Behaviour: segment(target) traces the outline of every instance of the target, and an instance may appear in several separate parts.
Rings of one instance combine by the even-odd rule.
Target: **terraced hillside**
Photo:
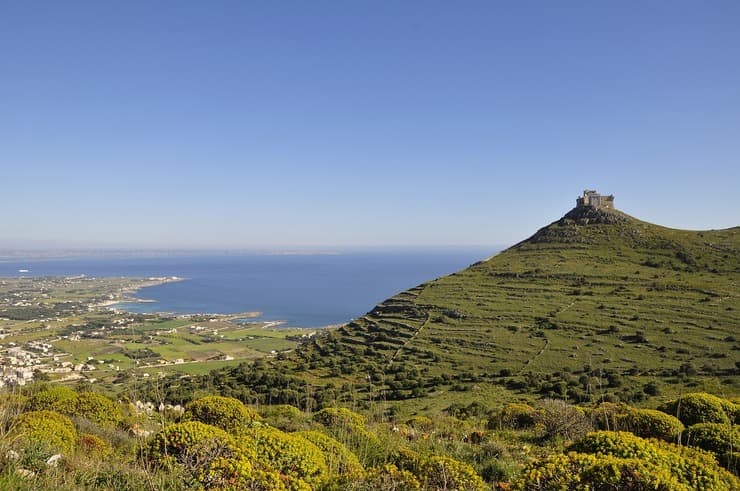
[[[229,380],[240,380],[231,392],[244,397],[245,385],[263,396],[268,392],[272,400],[306,405],[306,397],[318,398],[320,404],[338,400],[414,400],[425,407],[463,405],[473,401],[551,396],[579,402],[605,399],[641,402],[655,396],[665,397],[696,388],[730,396],[740,394],[740,227],[725,230],[698,232],[675,230],[643,222],[620,212],[579,207],[508,250],[459,272],[419,286],[388,299],[361,318],[314,340],[289,356],[268,366],[272,380],[261,385],[255,368],[242,367],[214,379],[228,393]],[[309,397],[300,384],[313,386]]]

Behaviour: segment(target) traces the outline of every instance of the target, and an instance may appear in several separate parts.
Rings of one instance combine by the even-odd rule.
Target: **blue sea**
[[[257,311],[262,312],[261,320],[284,321],[286,326],[315,327],[344,323],[369,311],[378,303],[399,292],[440,276],[452,273],[493,254],[497,250],[490,248],[459,248],[349,252],[333,254],[279,254],[163,255],[155,257],[78,257],[62,259],[17,259],[0,261],[0,276],[69,276],[82,274],[92,277],[120,276],[144,278],[148,277],[177,276],[186,280],[140,289],[136,297],[154,302],[118,304],[119,308],[135,312],[206,313],[235,313]]]

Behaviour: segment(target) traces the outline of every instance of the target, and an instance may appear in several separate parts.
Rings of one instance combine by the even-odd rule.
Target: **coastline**
[[[177,276],[172,276],[168,277],[150,277],[139,280],[133,279],[139,282],[136,286],[120,290],[113,298],[90,305],[91,308],[109,308],[117,304],[126,303],[155,303],[155,300],[148,299],[144,299],[133,296],[144,288],[182,281],[186,281],[186,278],[182,278]]]

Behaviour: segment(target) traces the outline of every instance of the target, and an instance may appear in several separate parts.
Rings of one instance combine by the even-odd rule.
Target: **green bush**
[[[721,399],[723,409],[727,415],[731,423],[736,424],[740,424],[740,404],[731,400],[727,399]]]
[[[349,491],[371,491],[382,490],[405,491],[419,491],[421,488],[421,484],[414,474],[409,471],[400,469],[392,464],[386,464],[382,466],[371,468],[364,479],[357,480],[348,484],[346,488]]]
[[[630,408],[628,411],[617,416],[617,421],[619,429],[629,431],[638,436],[645,438],[656,438],[672,442],[676,442],[681,433],[684,429],[684,425],[676,418],[670,415],[660,411],[649,409],[644,409]]]
[[[740,446],[740,428],[736,425],[732,425],[713,423],[702,423],[689,427],[684,435],[684,443],[688,445],[700,448],[711,452],[715,454],[722,465],[733,472],[737,473],[738,469],[737,464],[737,453]]]
[[[246,406],[240,401],[234,398],[218,396],[205,396],[186,405],[184,415],[184,420],[189,420],[198,421],[218,427],[229,432],[237,432],[261,418],[256,412]]]
[[[240,439],[241,446],[256,455],[255,460],[261,467],[275,470],[292,479],[289,489],[301,489],[305,483],[312,488],[318,488],[328,478],[328,468],[324,456],[318,447],[306,439],[298,435],[286,433],[274,428],[266,427],[248,429]]]
[[[45,387],[41,390],[32,394],[28,400],[28,409],[32,411],[48,410],[62,412],[66,412],[63,404],[68,401],[74,400],[78,395],[76,391],[64,385],[51,385]]]
[[[163,466],[170,466],[178,463],[189,475],[195,481],[202,482],[205,475],[209,473],[209,465],[218,459],[227,458],[241,459],[243,455],[234,439],[222,429],[196,421],[190,421],[166,426],[149,440],[146,449],[146,456],[150,462]]]
[[[232,490],[267,491],[288,491],[289,487],[285,484],[294,481],[290,479],[284,480],[280,473],[274,470],[255,468],[249,458],[220,458],[213,461],[203,475],[202,481],[207,489]]]
[[[387,452],[376,434],[369,431],[365,428],[366,418],[345,408],[326,408],[314,414],[314,420],[326,428],[326,432],[348,448],[356,455],[365,466],[369,467],[377,465],[384,461]]]
[[[585,490],[618,490],[691,491],[690,487],[677,481],[668,471],[653,466],[635,458],[620,458],[609,455],[595,455],[571,452],[566,455],[560,454],[551,455],[526,466],[514,484],[514,489],[525,491],[533,490],[542,491]]]
[[[109,457],[114,452],[110,444],[96,435],[87,433],[84,433],[79,435],[77,443],[77,452],[89,457],[93,457],[101,460]]]
[[[740,481],[719,466],[711,454],[657,440],[647,440],[626,432],[615,432],[601,431],[590,433],[571,445],[565,450],[583,453],[607,455],[623,459],[636,459],[648,466],[654,467],[656,473],[670,473],[676,481],[692,489],[730,490],[740,489]]]
[[[534,426],[536,418],[536,410],[532,407],[526,404],[520,403],[510,403],[505,406],[488,421],[488,429],[525,429]]]
[[[79,394],[73,399],[66,400],[60,404],[62,412],[70,416],[78,416],[89,420],[108,428],[117,426],[123,422],[123,413],[119,405],[107,397],[99,393],[91,392],[84,392]]]
[[[294,434],[309,441],[318,447],[323,453],[327,464],[329,475],[342,481],[351,481],[362,477],[365,473],[363,467],[360,463],[356,455],[345,446],[335,439],[319,431],[301,431]]]
[[[414,474],[421,484],[423,489],[436,489],[443,490],[450,489],[472,491],[482,491],[487,489],[483,480],[470,465],[447,456],[437,455],[426,456],[408,448],[404,447],[398,450],[395,460],[398,467]]]
[[[327,427],[364,427],[366,423],[366,419],[365,417],[346,408],[326,408],[314,414],[313,420]]]
[[[724,409],[730,402],[710,394],[704,393],[691,393],[683,396],[678,399],[665,403],[658,407],[658,410],[677,417],[685,426],[691,426],[700,423],[729,423],[729,418]]]
[[[431,432],[434,428],[434,423],[431,418],[425,416],[415,415],[408,419],[406,422],[407,425],[415,430],[423,432]]]
[[[484,482],[470,465],[446,456],[432,456],[423,460],[420,466],[421,471],[418,477],[426,489],[473,491],[484,491],[488,489]]]
[[[70,454],[73,450],[77,439],[77,432],[71,420],[65,416],[56,412],[45,410],[27,412],[20,415],[13,421],[11,428],[10,435],[13,440],[19,442],[21,447],[34,446],[40,446],[46,449],[50,455],[56,453]]]
[[[309,418],[299,409],[290,405],[274,405],[270,406],[265,406],[260,408],[259,412],[265,423],[285,431],[291,432],[309,428],[310,424]]]
[[[590,419],[595,430],[617,431],[621,429],[618,422],[618,418],[635,408],[623,403],[603,402],[595,407],[585,409],[587,415]]]

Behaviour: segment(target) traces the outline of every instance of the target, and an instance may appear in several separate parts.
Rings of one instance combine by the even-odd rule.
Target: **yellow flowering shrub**
[[[326,481],[328,474],[328,468],[323,454],[317,446],[299,435],[287,433],[277,429],[268,427],[259,427],[246,430],[239,440],[240,446],[255,455],[255,461],[262,467],[276,470],[286,477],[288,489],[297,491],[304,488],[304,484],[312,488],[316,488]]]
[[[173,465],[178,465],[192,477],[197,482],[201,482],[211,474],[208,469],[210,464],[218,459],[231,458],[239,459],[245,456],[233,438],[223,430],[214,426],[195,421],[190,421],[166,426],[148,441],[146,449],[146,456],[153,463],[164,466]]]
[[[184,419],[187,420],[198,421],[218,427],[229,432],[237,432],[261,418],[255,411],[245,406],[242,402],[235,398],[219,396],[207,396],[191,402],[185,406]]]
[[[341,443],[335,439],[319,431],[301,431],[294,434],[302,437],[316,445],[323,452],[328,468],[329,475],[334,479],[338,479],[342,481],[354,480],[363,476],[365,472],[357,456]]]
[[[104,427],[114,427],[122,423],[124,418],[123,413],[118,404],[102,394],[94,392],[84,392],[76,395],[76,397],[66,400],[60,404],[62,412],[70,416],[77,416],[85,418],[98,424]]]
[[[675,417],[660,411],[649,409],[630,408],[622,414],[617,415],[616,419],[619,429],[627,431],[644,438],[656,438],[672,442],[676,442],[681,433],[684,429],[684,425]]]
[[[68,454],[72,452],[77,440],[77,431],[71,420],[62,414],[53,411],[42,410],[23,413],[14,419],[10,432],[10,438],[22,447],[38,446],[42,447],[50,454],[57,453]]]
[[[203,474],[202,482],[209,489],[227,490],[270,491],[288,491],[288,487],[277,471],[255,468],[249,458],[218,458],[211,462],[207,469]]]
[[[484,491],[488,488],[482,479],[469,464],[457,460],[450,457],[437,455],[424,459],[420,464],[420,472],[417,476],[422,483],[425,489],[442,490],[477,491]]]
[[[348,484],[346,489],[350,491],[375,491],[379,490],[398,491],[421,491],[421,484],[415,475],[409,471],[401,469],[392,464],[385,465],[371,468],[368,472],[364,479],[358,480]]]
[[[366,419],[365,417],[346,408],[326,408],[315,413],[313,419],[324,426],[329,427],[364,427],[366,423]]]
[[[700,423],[729,423],[730,420],[724,408],[730,408],[730,402],[708,393],[689,393],[675,400],[670,401],[659,406],[658,410],[677,417],[684,425],[689,426]]]
[[[61,385],[49,385],[30,396],[27,404],[29,409],[33,411],[46,410],[51,410],[60,412],[61,404],[69,400],[74,400],[77,396],[77,392],[67,386]]]
[[[647,440],[626,432],[615,432],[601,431],[588,434],[565,449],[576,452],[611,456],[624,459],[635,459],[652,469],[655,474],[669,472],[677,482],[696,490],[728,491],[740,489],[740,481],[718,465],[716,459],[709,453],[668,443],[660,440]]]
[[[526,404],[520,403],[508,403],[490,419],[488,425],[488,429],[520,429],[531,428],[535,423],[536,409]]]
[[[566,454],[554,454],[527,465],[514,483],[513,488],[519,490],[555,491],[568,490],[589,491],[597,489],[666,491],[691,491],[691,487],[681,483],[668,471],[634,458],[621,458],[608,455],[598,455],[570,452]]]

